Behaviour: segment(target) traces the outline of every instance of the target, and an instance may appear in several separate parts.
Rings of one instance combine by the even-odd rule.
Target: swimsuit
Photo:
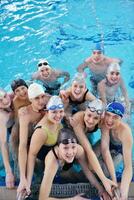
[[[40,130],[40,128],[44,130],[45,132],[46,135],[47,133],[47,140],[44,145],[43,145],[38,153],[37,157],[41,160],[44,160],[47,154],[52,148],[53,147],[56,145],[59,132],[59,131],[62,127],[62,125],[59,125],[59,126],[54,134],[53,132],[52,134],[51,129],[50,131],[47,127],[43,126],[37,126],[35,129],[35,130],[39,128]]]
[[[120,154],[119,153],[123,154],[122,147],[122,145],[120,141],[116,141],[113,137],[111,133],[110,136],[110,151],[114,150],[116,154]]]

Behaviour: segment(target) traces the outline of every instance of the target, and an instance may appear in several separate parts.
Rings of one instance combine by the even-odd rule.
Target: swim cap
[[[124,117],[123,116],[125,112],[125,109],[123,105],[119,102],[115,102],[117,101],[113,102],[107,105],[106,111],[109,112],[113,113],[120,116],[120,117]]]
[[[120,65],[117,63],[111,63],[108,68],[107,70],[107,74],[113,71],[117,71],[120,72]]]
[[[2,89],[0,89],[0,97],[3,98],[5,96],[6,92]]]
[[[104,109],[104,105],[101,100],[97,99],[96,99],[88,103],[87,109],[88,108],[89,108],[91,112],[95,112],[96,110],[97,114],[99,114],[99,115],[103,113]]]
[[[100,52],[104,53],[104,45],[101,43],[96,43],[95,48],[92,50],[102,51]]]
[[[75,135],[73,131],[74,130],[72,130],[68,128],[62,128],[59,132],[58,141],[57,139],[58,146],[61,142],[62,144],[77,143],[77,140]]]
[[[63,102],[62,101],[60,97],[55,95],[51,97],[48,102],[46,106],[46,109],[49,110],[55,110],[64,108]]]
[[[72,83],[75,82],[77,82],[79,84],[84,84],[82,83],[86,84],[85,81],[85,79],[83,73],[76,73],[74,76],[73,80],[72,78]]]
[[[40,59],[39,63],[38,61],[38,66],[39,72],[42,68],[47,67],[45,68],[50,68],[51,70],[51,68],[47,60],[45,59]]]
[[[28,86],[24,80],[22,79],[15,79],[17,80],[13,80],[11,84],[11,89],[12,87],[13,93],[18,87],[22,86],[26,86],[24,87],[28,88]]]
[[[41,85],[36,83],[33,83],[29,86],[28,91],[28,95],[29,99],[31,99],[35,98],[40,95],[42,94],[46,94],[45,93],[42,86]]]

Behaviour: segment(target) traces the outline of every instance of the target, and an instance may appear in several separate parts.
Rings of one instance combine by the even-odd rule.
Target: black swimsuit
[[[89,90],[87,89],[84,95],[82,100],[81,101],[77,101],[76,99],[76,101],[71,99],[70,95],[69,98],[69,104],[74,105],[78,105],[84,103],[86,101],[85,97],[86,99],[86,94],[87,94]]]

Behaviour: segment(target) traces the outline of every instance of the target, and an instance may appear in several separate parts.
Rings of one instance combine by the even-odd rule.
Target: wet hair
[[[22,79],[15,79],[17,80],[13,80],[11,84],[11,89],[12,87],[13,93],[18,87],[22,86],[26,86],[24,87],[28,88],[28,86],[24,80]]]
[[[62,128],[59,133],[58,139],[57,142],[58,146],[61,142],[62,144],[77,143],[77,139],[75,135],[75,134],[72,129],[66,128]]]

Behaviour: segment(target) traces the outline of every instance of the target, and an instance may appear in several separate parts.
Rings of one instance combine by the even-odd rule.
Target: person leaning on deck
[[[87,101],[91,101],[97,98],[87,89],[86,83],[82,73],[76,73],[73,79],[72,80],[71,86],[65,90],[61,90],[60,93],[60,95],[64,103],[65,107],[66,118],[67,120],[69,116],[71,116],[77,112],[81,110],[85,110]]]
[[[99,195],[103,197],[104,200],[109,200],[111,199],[108,194],[104,191],[104,189],[98,181],[90,170],[86,159],[85,153],[82,147],[78,144],[77,145],[77,140],[75,135],[73,131],[70,129],[64,128],[60,130],[58,137],[57,143],[47,155],[45,159],[45,167],[44,174],[41,185],[40,190],[39,196],[39,200],[53,200],[58,198],[50,197],[50,193],[52,185],[53,180],[56,174],[56,173],[60,173],[62,171],[67,171],[74,164],[76,160],[79,162],[83,169],[83,170],[89,181],[93,185],[98,189],[99,193]],[[82,197],[80,194],[73,197],[65,198],[61,198],[59,199],[78,200],[86,200],[87,198]],[[31,169],[29,164],[29,173]]]
[[[9,150],[8,135],[8,128],[12,128],[12,127],[14,123],[14,114],[12,101],[14,96],[13,95],[8,93],[2,89],[0,89],[0,145],[2,157],[4,165],[6,176],[5,178],[6,186],[8,189],[12,189],[14,186],[14,181],[15,181],[14,177],[10,163],[9,158]]]
[[[38,124],[36,125],[34,133],[32,136],[30,145],[28,157],[27,174],[27,179],[29,187],[30,189],[33,174],[36,157],[44,162],[46,154],[56,145],[58,136],[59,135],[59,131],[62,127],[61,121],[63,118],[65,113],[64,112],[64,106],[60,97],[56,96],[52,96],[48,102],[46,106],[46,112],[44,116]]]
[[[38,71],[34,73],[33,72],[32,79],[33,80],[38,80],[42,83],[44,88],[45,88],[45,92],[52,95],[57,95],[59,94],[61,85],[62,85],[67,82],[70,78],[70,76],[68,72],[64,71],[57,70],[52,68],[46,59],[41,59],[38,64]],[[59,80],[57,79],[61,78],[65,78],[64,79],[62,83],[61,84]]]
[[[28,146],[30,142],[30,138],[33,132],[33,130],[36,125],[44,115],[44,111],[43,110],[47,103],[50,97],[51,96],[46,95],[42,86],[36,83],[34,83],[30,85],[28,89],[28,96],[31,103],[31,104],[25,107],[20,108],[18,113],[19,121],[19,156],[18,156],[20,175],[20,182],[17,190],[18,192],[22,190],[26,187],[27,183],[26,178],[26,174],[27,156]]]
[[[28,86],[24,80],[22,79],[15,79],[17,80],[13,80],[11,84],[11,87],[14,94],[13,103],[13,107],[15,114],[15,122],[12,128],[11,134],[11,138],[10,140],[12,148],[12,153],[14,161],[17,162],[18,156],[19,137],[19,129],[18,114],[18,110],[22,107],[30,105],[31,103],[28,98]]]
[[[78,72],[83,73],[86,68],[89,68],[90,72],[90,79],[92,88],[92,92],[96,97],[97,95],[97,86],[100,81],[105,78],[106,72],[109,65],[110,64],[113,62],[116,62],[120,64],[123,62],[119,59],[113,58],[108,57],[104,55],[104,48],[103,44],[99,43],[98,42],[92,52],[92,55],[85,60],[84,63],[80,64],[77,68]]]
[[[121,103],[117,102],[113,102],[109,104],[108,104],[102,126],[101,131],[102,131],[101,144],[101,150],[103,158],[106,164],[109,171],[109,173],[111,177],[114,182],[117,182],[117,180],[115,172],[114,163],[112,159],[110,151],[114,150],[116,155],[117,154],[121,153],[123,155],[123,159],[124,167],[122,175],[121,182],[119,185],[120,193],[120,200],[127,200],[128,198],[129,187],[131,182],[133,170],[132,172],[132,153],[133,139],[131,130],[128,124],[125,123],[121,120],[124,114],[125,110],[124,106]]]
[[[85,150],[89,165],[91,166],[93,170],[98,176],[102,182],[107,192],[112,196],[112,187],[111,180],[108,179],[104,174],[102,170],[96,155],[88,138],[88,137],[98,130],[99,126],[102,116],[104,110],[103,109],[103,105],[101,101],[97,99],[96,99],[91,102],[90,101],[85,111],[82,111],[78,112],[71,117],[70,118],[70,123],[77,137],[79,142],[82,146],[84,150]]]

